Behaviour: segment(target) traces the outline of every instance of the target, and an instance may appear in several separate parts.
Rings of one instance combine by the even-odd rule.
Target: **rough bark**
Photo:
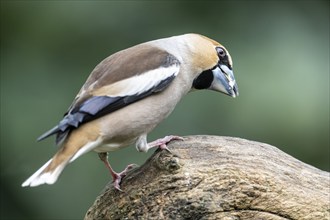
[[[224,219],[228,220],[241,219],[271,219],[275,220],[286,219],[330,219],[330,178],[329,173],[320,170],[304,163],[292,157],[273,146],[266,144],[238,138],[210,136],[190,136],[184,138],[184,141],[174,141],[169,144],[172,153],[158,150],[140,167],[131,171],[123,180],[121,185],[123,192],[116,191],[110,182],[85,215],[85,220],[94,219]]]

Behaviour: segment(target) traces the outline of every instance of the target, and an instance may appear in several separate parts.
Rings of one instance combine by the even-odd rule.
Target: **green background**
[[[220,42],[230,51],[234,62],[235,75],[241,95],[235,99],[210,91],[203,91],[192,93],[185,97],[168,119],[155,129],[149,136],[149,141],[169,134],[186,135],[203,134],[233,136],[268,143],[299,159],[320,169],[329,171],[329,1],[279,1],[1,1],[1,219],[82,219],[89,207],[111,177],[95,153],[86,154],[67,167],[57,183],[51,186],[46,185],[34,188],[20,188],[21,183],[49,159],[56,151],[53,137],[37,144],[36,138],[59,121],[91,71],[102,59],[115,52],[145,41],[192,32],[203,34]],[[109,159],[115,170],[120,171],[129,163],[142,164],[150,154],[138,153],[133,146],[111,154]]]

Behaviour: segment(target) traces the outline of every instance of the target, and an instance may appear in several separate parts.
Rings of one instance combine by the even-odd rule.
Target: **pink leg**
[[[136,166],[135,164],[129,164],[122,172],[118,173],[113,170],[108,160],[108,154],[107,152],[105,153],[99,153],[98,155],[102,162],[103,162],[110,172],[110,173],[112,176],[115,189],[122,191],[120,188],[120,184],[123,177],[126,176],[128,171]]]
[[[185,140],[181,137],[179,136],[175,136],[171,135],[160,139],[158,139],[150,143],[148,143],[148,149],[155,147],[159,147],[162,150],[166,150],[170,152],[171,152],[167,147],[167,143],[171,142],[173,140]]]

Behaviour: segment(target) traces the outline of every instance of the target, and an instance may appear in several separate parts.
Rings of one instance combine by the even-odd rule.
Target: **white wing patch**
[[[162,81],[172,76],[176,76],[179,72],[179,65],[174,65],[167,67],[160,67],[156,69],[148,71],[142,74],[131,77],[103,87],[99,89],[92,94],[95,96],[106,96],[121,97],[134,95],[138,95],[149,90],[153,87],[158,85]]]

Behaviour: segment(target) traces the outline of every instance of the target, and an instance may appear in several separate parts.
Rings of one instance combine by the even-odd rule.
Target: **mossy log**
[[[108,184],[87,212],[85,218],[86,220],[97,219],[223,219],[227,220],[246,219],[269,219],[273,220],[292,219],[313,219],[317,220],[330,219],[330,176],[328,172],[322,171],[298,160],[271,145],[238,138],[211,136],[185,136],[183,141],[173,141],[168,146],[171,152],[158,150],[140,167],[129,172],[122,182],[121,187],[124,192],[117,191],[113,188],[112,183]]]

